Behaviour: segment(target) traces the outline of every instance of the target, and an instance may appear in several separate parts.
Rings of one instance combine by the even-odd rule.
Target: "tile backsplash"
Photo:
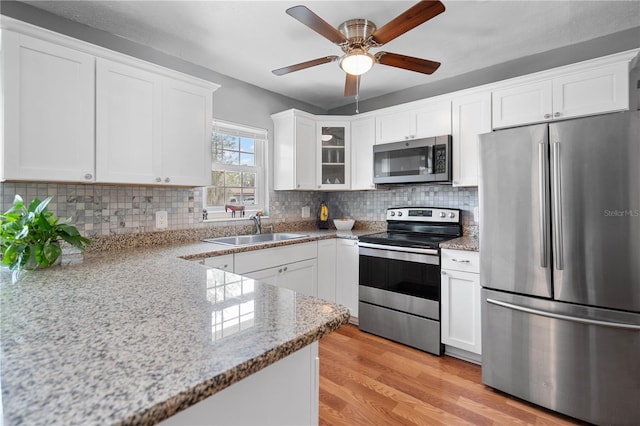
[[[397,185],[393,186],[381,186],[375,191],[344,192],[332,193],[327,197],[332,218],[348,216],[357,220],[376,221],[384,221],[387,207],[406,207],[415,206],[434,207],[457,208],[462,210],[463,225],[468,226],[478,226],[474,219],[474,208],[478,206],[478,193],[477,188],[461,188],[444,185]]]
[[[97,236],[156,232],[154,212],[164,210],[168,212],[168,230],[178,230],[227,226],[231,222],[202,222],[202,190],[198,188],[180,188],[42,183],[6,182],[0,184],[0,210],[4,212],[10,207],[15,194],[20,194],[28,202],[36,197],[43,199],[51,195],[55,196],[48,209],[61,218],[71,217],[74,224],[82,234],[90,237]],[[268,223],[276,223],[309,220],[302,217],[302,208],[309,206],[311,219],[315,220],[321,201],[327,202],[333,218],[348,216],[360,221],[384,221],[386,207],[411,206],[425,206],[459,208],[463,210],[463,222],[465,226],[476,226],[472,212],[478,204],[477,188],[456,188],[444,185],[400,185],[380,187],[377,191],[318,192],[271,191]]]

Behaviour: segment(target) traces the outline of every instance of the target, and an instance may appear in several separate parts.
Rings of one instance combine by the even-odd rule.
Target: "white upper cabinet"
[[[97,182],[153,184],[160,175],[161,152],[160,135],[162,124],[162,80],[157,74],[126,65],[99,58],[97,62],[96,93],[96,156]]]
[[[452,142],[453,160],[453,186],[478,186],[478,162],[479,154],[478,135],[491,131],[491,93],[487,91],[467,95],[454,98],[452,102],[453,122]]]
[[[178,80],[170,79],[165,79],[163,83],[162,138],[162,164],[160,177],[165,184],[188,186],[204,186],[211,184],[211,146],[212,124],[212,90],[208,88]]]
[[[329,189],[342,190],[350,188],[351,180],[351,147],[350,143],[351,135],[349,122],[344,120],[335,121],[331,120],[322,120],[316,122],[317,135],[316,138],[316,157],[318,161],[316,168],[317,177],[316,175],[317,188],[325,190]]]
[[[611,65],[558,77],[553,80],[553,94],[554,118],[568,118],[588,115],[605,112],[629,109],[629,69],[627,63],[619,63]]]
[[[357,119],[351,122],[351,189],[356,190],[360,190],[375,189],[375,185],[373,182],[373,147],[375,143],[375,117],[366,117],[368,118]]]
[[[289,110],[272,115],[274,126],[274,190],[308,190],[317,189],[316,162],[316,124],[312,115],[295,110]]]
[[[203,186],[209,182],[211,159],[212,94],[220,86],[77,40],[3,17],[2,42],[2,88],[4,96],[2,146],[3,154],[2,179],[70,182],[177,185],[182,186]]]
[[[74,50],[28,36],[9,31],[2,31],[3,72],[2,89],[4,96],[4,117],[3,144],[2,179],[21,180],[84,182],[93,182],[95,178],[94,163],[94,57]]]
[[[629,109],[629,59],[600,66],[583,67],[579,70],[565,71],[546,78],[533,81],[529,78],[524,78],[522,83],[516,83],[493,91],[493,128],[499,128],[523,125],[533,123],[591,115]]]
[[[451,134],[451,105],[450,101],[430,101],[415,104],[410,108],[394,111],[383,112],[376,115],[376,144],[396,142],[405,140]]]
[[[163,184],[190,186],[202,186],[208,184],[211,160],[210,148],[212,111],[212,91],[131,66],[103,59],[97,59],[96,116],[97,181],[113,183]]]

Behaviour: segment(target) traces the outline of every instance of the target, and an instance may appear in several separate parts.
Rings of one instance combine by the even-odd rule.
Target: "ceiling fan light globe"
[[[375,59],[372,55],[366,52],[353,52],[346,55],[341,59],[340,63],[340,67],[347,73],[353,75],[361,75],[365,73],[371,69],[374,63]]]

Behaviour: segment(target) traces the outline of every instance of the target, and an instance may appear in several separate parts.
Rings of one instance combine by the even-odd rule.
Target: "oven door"
[[[373,244],[367,244],[368,247],[359,246],[359,295],[360,301],[438,321],[440,317],[439,301],[440,297],[440,273],[439,256],[432,254],[390,250],[385,248],[375,248]],[[425,252],[438,252],[425,250]]]

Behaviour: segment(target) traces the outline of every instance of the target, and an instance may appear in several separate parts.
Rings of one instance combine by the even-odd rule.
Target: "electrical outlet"
[[[303,208],[302,206],[302,210],[301,214],[302,218],[309,218],[310,216],[310,207],[308,206],[304,206]]]
[[[476,207],[474,207],[473,214],[474,218],[474,222],[479,223],[479,209],[476,205]]]
[[[168,227],[168,215],[167,211],[157,211],[155,214],[155,227],[158,229],[163,229]]]

